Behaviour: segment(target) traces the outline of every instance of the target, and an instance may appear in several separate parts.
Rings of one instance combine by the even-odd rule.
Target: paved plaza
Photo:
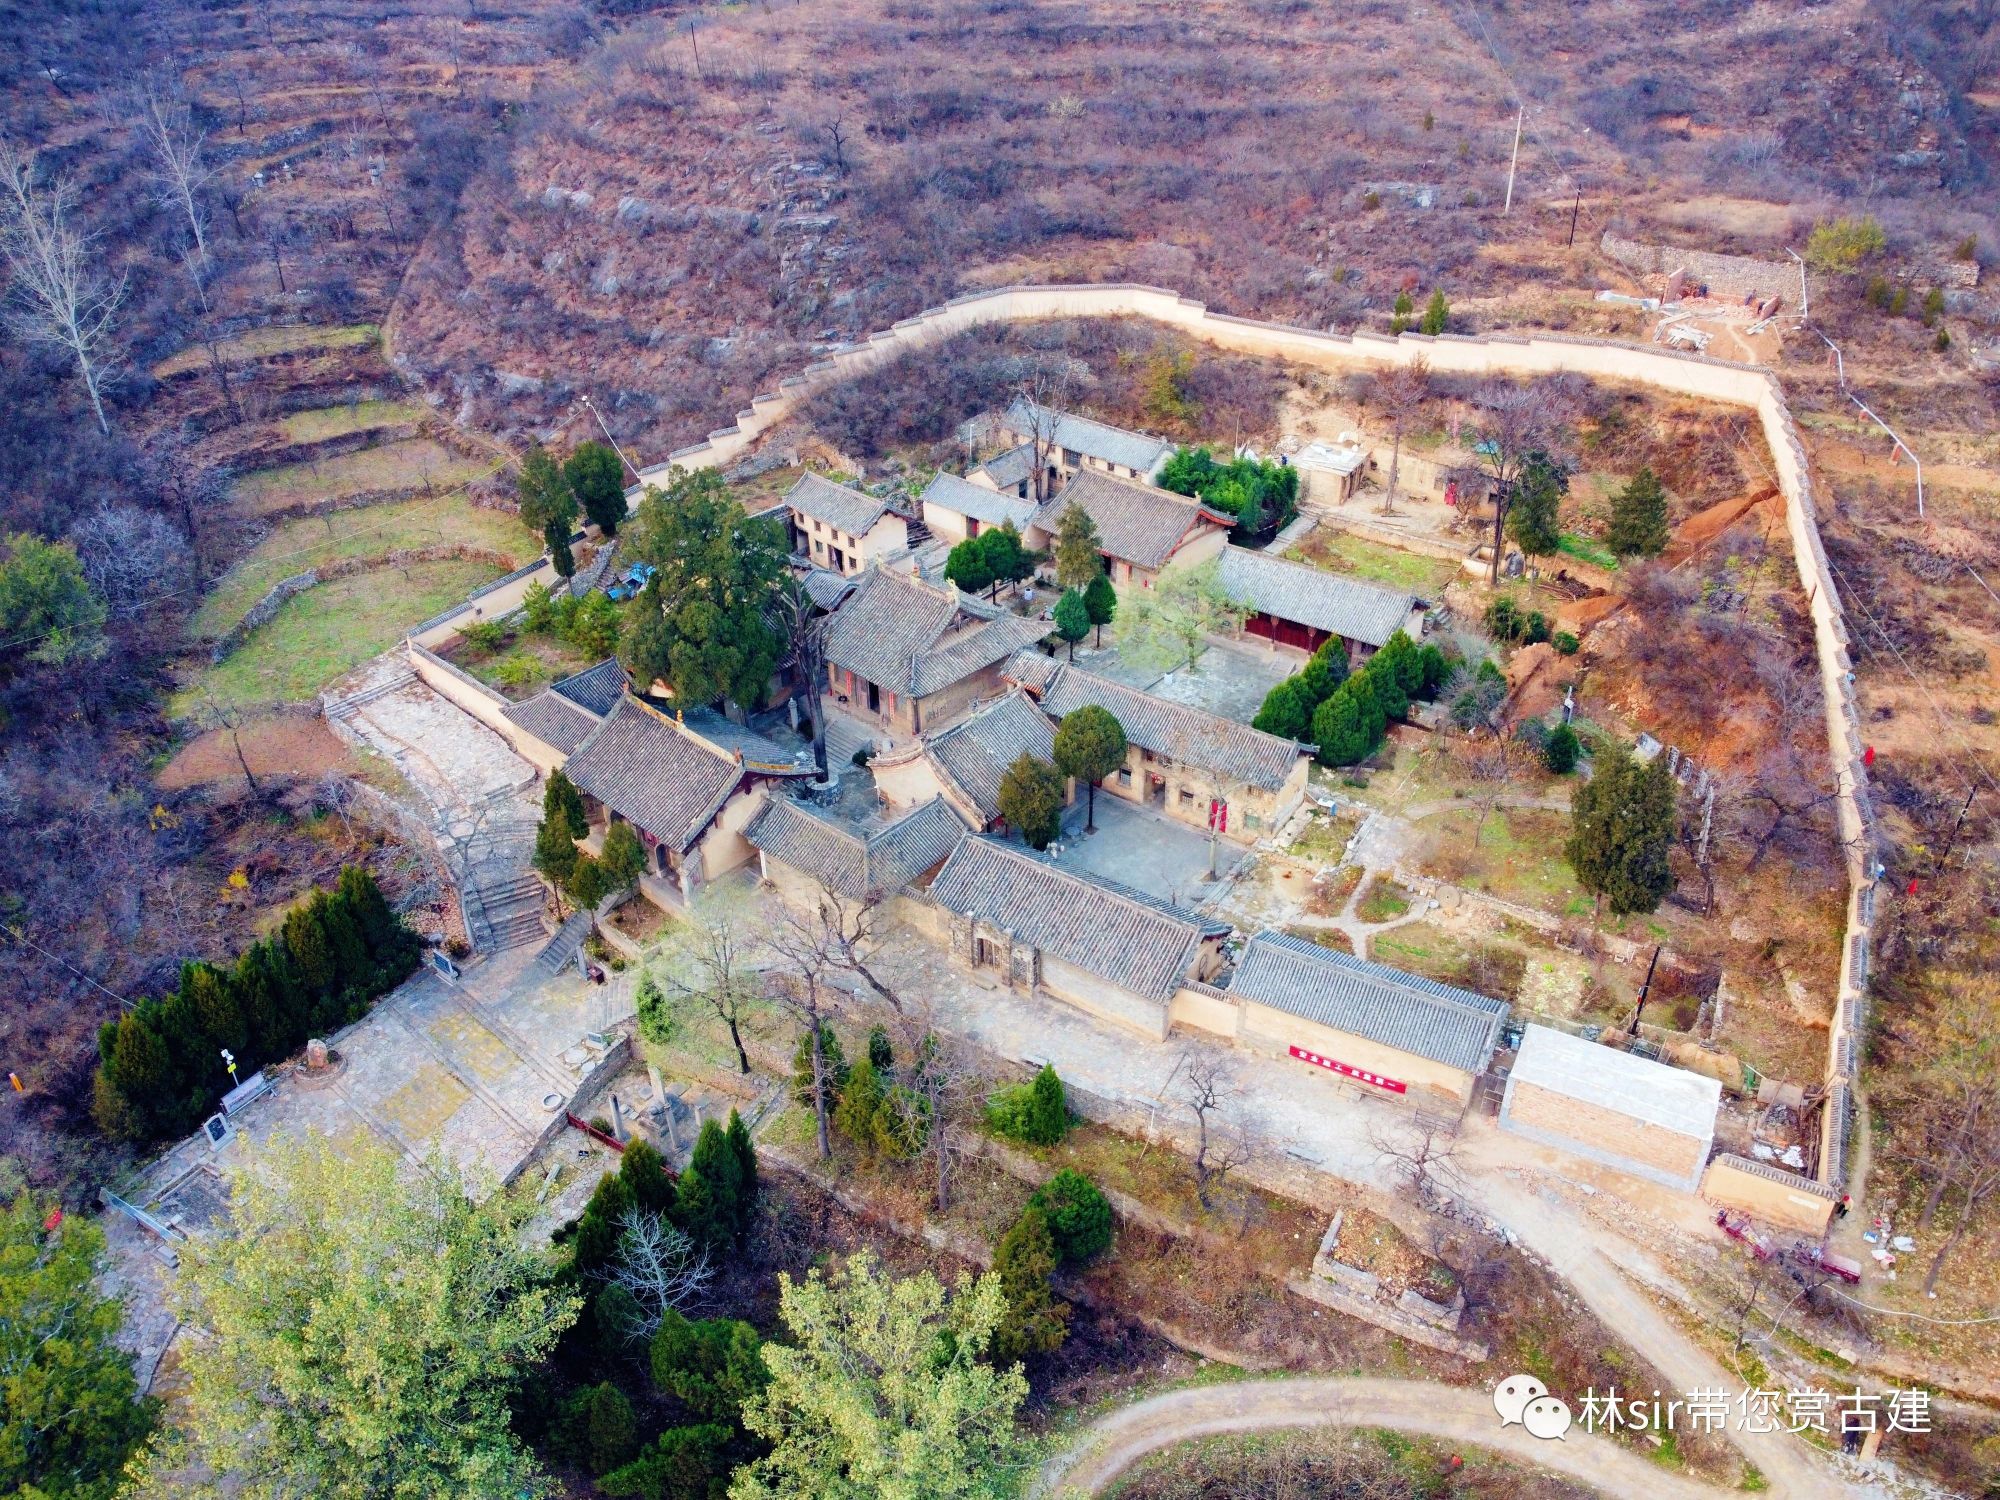
[[[1205,830],[1190,826],[1100,790],[1096,800],[1096,834],[1084,835],[1085,810],[1083,793],[1065,821],[1065,835],[1057,863],[1072,871],[1109,878],[1175,904],[1192,907],[1207,899],[1219,886],[1209,878],[1210,840]],[[1248,849],[1224,837],[1216,843],[1216,869],[1224,879],[1247,855]]]
[[[1270,688],[1302,668],[1307,658],[1302,652],[1268,645],[1251,637],[1227,640],[1211,636],[1208,647],[1193,669],[1183,669],[1164,674],[1127,661],[1109,641],[1101,650],[1079,646],[1074,661],[1079,668],[1169,700],[1205,710],[1247,724],[1254,718]]]

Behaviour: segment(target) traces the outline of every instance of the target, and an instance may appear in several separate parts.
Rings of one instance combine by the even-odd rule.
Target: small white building
[[[1527,1027],[1506,1086],[1499,1122],[1504,1129],[1620,1170],[1690,1192],[1698,1187],[1711,1150],[1721,1091],[1719,1081],[1532,1023]]]

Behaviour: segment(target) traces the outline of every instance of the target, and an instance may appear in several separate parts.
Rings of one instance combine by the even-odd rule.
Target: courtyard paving
[[[1206,832],[1100,791],[1096,799],[1096,834],[1083,835],[1085,812],[1082,795],[1066,821],[1064,840],[1055,862],[1068,869],[1112,879],[1174,904],[1194,908],[1218,891],[1220,883],[1209,879],[1209,838]],[[1247,848],[1225,838],[1216,845],[1217,869],[1223,881],[1247,855]]]

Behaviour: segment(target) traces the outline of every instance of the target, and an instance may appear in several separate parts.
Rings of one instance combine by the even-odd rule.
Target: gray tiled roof
[[[808,472],[800,477],[786,494],[784,502],[794,510],[819,520],[841,531],[857,536],[867,533],[888,508],[887,501],[835,483],[817,474]]]
[[[854,592],[836,609],[825,634],[825,655],[830,663],[894,693],[932,694],[1040,638],[1044,627],[1019,617],[995,612],[952,587],[929,584],[908,574],[876,566],[861,577]]]
[[[1509,1077],[1509,1092],[1524,1083],[1685,1135],[1711,1140],[1720,1099],[1719,1081],[1537,1024],[1528,1024]]]
[[[981,836],[963,840],[931,884],[930,896],[946,909],[976,919],[1048,954],[1151,1000],[1167,1001],[1190,975],[1203,939],[1227,934],[1228,926],[1063,869],[1020,849]]]
[[[601,718],[607,714],[625,694],[627,681],[624,669],[615,658],[608,658],[585,671],[552,683],[549,689]]]
[[[1034,524],[1054,536],[1064,513],[1073,506],[1081,506],[1096,524],[1101,552],[1150,571],[1164,566],[1198,522],[1228,527],[1231,518],[1200,505],[1197,501],[1146,483],[1109,475],[1097,470],[1079,469],[1064,488],[1036,513]]]
[[[625,697],[569,758],[563,770],[576,786],[676,852],[684,852],[698,838],[745,773],[734,757],[704,742],[699,736],[634,698]]]
[[[1086,704],[1103,706],[1119,720],[1129,742],[1155,754],[1267,790],[1281,787],[1310,748],[1193,707],[1168,700],[1027,651],[1011,659],[1003,675],[1036,692],[1044,711],[1058,720]]]
[[[1405,623],[1418,602],[1413,594],[1372,584],[1265,553],[1231,545],[1224,549],[1219,564],[1219,584],[1232,599],[1258,612],[1307,625],[1379,648]]]
[[[1008,768],[1024,753],[1045,761],[1053,760],[1053,728],[1047,716],[1019,691],[1013,692],[929,741],[926,752],[937,770],[978,807],[988,825],[999,816],[997,800],[999,783]]]
[[[685,712],[684,724],[711,744],[727,752],[740,755],[748,768],[780,775],[814,775],[817,771],[810,748],[791,750],[750,728],[738,724],[712,709],[702,708]]]
[[[857,899],[894,891],[938,865],[968,833],[967,826],[943,798],[935,798],[867,837],[787,797],[773,796],[745,827],[745,840],[766,854],[818,880],[830,889]]]
[[[1016,497],[1010,483],[1004,493],[991,490],[940,470],[919,497],[925,503],[934,504],[945,510],[970,517],[986,525],[999,526],[1011,520],[1017,528],[1025,528],[1033,519],[1038,506],[1034,500]]]
[[[573,752],[598,725],[599,716],[551,689],[547,689],[519,703],[511,704],[502,710],[504,717],[523,730],[565,755]]]
[[[1055,446],[1147,474],[1155,463],[1171,453],[1175,446],[1168,441],[1071,414],[1040,407],[1024,397],[1016,397],[1002,421],[1003,428],[1024,438],[1050,430],[1045,423],[1052,418]]]
[[[1000,490],[1011,492],[1023,481],[1031,479],[1034,471],[1035,453],[1033,443],[1024,443],[989,458],[973,472],[984,472]]]
[[[855,586],[856,580],[831,570],[814,566],[809,568],[803,579],[803,588],[808,598],[822,610],[832,610]]]
[[[921,697],[938,691],[1039,642],[1047,633],[1048,626],[1023,617],[1003,614],[933,651],[923,654],[916,662],[912,677],[913,690]]]
[[[1229,987],[1231,993],[1323,1025],[1474,1074],[1483,1070],[1490,1059],[1509,1008],[1507,1003],[1343,953],[1279,932],[1263,931],[1246,944]]]

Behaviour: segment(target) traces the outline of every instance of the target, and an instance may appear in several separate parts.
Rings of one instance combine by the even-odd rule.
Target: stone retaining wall
[[[278,582],[224,635],[210,648],[211,663],[219,663],[237,650],[252,633],[271,620],[289,599],[331,580],[379,568],[401,567],[416,563],[454,559],[480,561],[505,566],[510,560],[495,551],[465,544],[441,544],[419,549],[397,549],[375,558],[344,558],[291,576]]]

